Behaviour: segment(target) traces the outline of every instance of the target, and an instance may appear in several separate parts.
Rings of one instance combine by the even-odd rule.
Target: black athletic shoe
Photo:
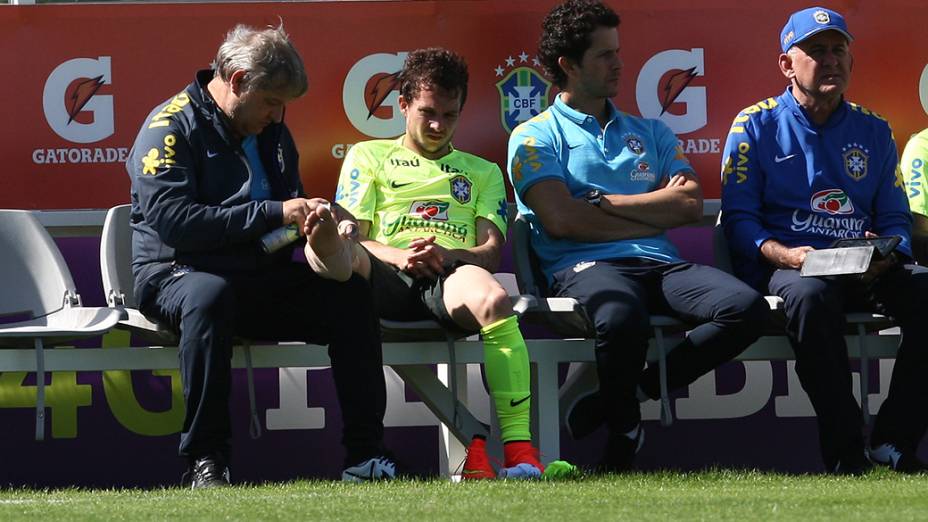
[[[633,469],[636,456],[644,443],[644,430],[639,423],[634,439],[622,433],[610,433],[606,445],[604,457],[598,467],[599,471],[605,473],[618,473],[631,471]]]
[[[867,458],[863,453],[858,454],[855,452],[838,460],[834,467],[830,472],[835,475],[858,476],[865,474],[873,468],[873,464]]]
[[[182,485],[189,486],[193,489],[202,488],[221,487],[230,485],[230,478],[229,469],[226,465],[223,460],[215,456],[211,455],[198,458],[194,460],[189,464],[188,469],[184,474],[182,478]]]

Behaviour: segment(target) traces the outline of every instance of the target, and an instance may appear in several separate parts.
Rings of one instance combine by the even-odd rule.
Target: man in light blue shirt
[[[669,388],[684,386],[742,351],[759,336],[768,308],[759,293],[722,271],[682,260],[664,231],[702,218],[702,197],[699,182],[670,129],[660,121],[639,118],[619,111],[610,100],[617,94],[621,69],[618,36],[619,16],[599,1],[569,0],[549,13],[544,22],[539,54],[546,71],[562,91],[549,109],[515,129],[509,141],[509,174],[516,192],[519,209],[532,225],[532,244],[554,294],[576,298],[583,305],[596,330],[596,355],[600,389],[578,401],[568,416],[568,426],[575,438],[591,431],[604,419],[610,431],[601,465],[603,471],[629,470],[643,441],[638,400],[659,397],[659,377],[655,366],[642,372],[650,333],[649,314],[668,314],[699,325],[667,357]]]
[[[662,215],[664,225],[684,224],[701,218],[701,200],[698,182],[688,161],[679,150],[677,139],[667,126],[658,120],[637,118],[620,112],[609,99],[605,100],[603,121],[571,107],[564,99],[568,94],[556,97],[552,108],[516,130],[513,135],[521,138],[510,140],[512,182],[521,197],[538,182],[556,180],[563,183],[572,198],[583,200],[591,190],[603,195],[643,195],[668,186],[670,178],[675,181],[670,190],[678,189],[681,206],[655,209],[655,215],[669,209],[673,215]],[[651,229],[640,229],[641,235],[630,233],[609,241],[581,240],[568,236],[560,238],[557,230],[533,235],[533,246],[541,259],[543,271],[550,278],[558,271],[583,261],[635,257],[666,263],[682,261],[674,245],[667,239],[664,228],[658,226]],[[545,225],[519,197],[520,209],[540,231],[546,231]],[[641,226],[639,214],[644,208],[629,210],[628,217]],[[605,202],[600,198],[599,208],[609,208],[608,196]]]

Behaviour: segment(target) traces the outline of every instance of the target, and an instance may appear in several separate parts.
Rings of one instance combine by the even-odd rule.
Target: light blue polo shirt
[[[255,201],[261,201],[270,199],[271,195],[271,191],[269,182],[266,171],[261,160],[257,144],[257,140],[255,135],[249,135],[242,142],[242,146],[249,164],[252,176],[251,181],[251,198]]]
[[[532,245],[549,280],[555,272],[581,262],[635,257],[664,262],[681,261],[678,252],[664,234],[648,237],[599,243],[590,243],[551,238],[530,208],[525,205],[523,197],[534,184],[547,179],[562,180],[573,197],[581,199],[590,189],[598,189],[605,194],[638,194],[653,191],[665,180],[682,171],[693,171],[672,131],[661,121],[636,117],[620,112],[607,100],[610,119],[603,130],[595,117],[578,112],[564,103],[559,95],[547,110],[517,127],[510,136],[508,155],[508,173],[515,190],[519,210],[532,225]]]

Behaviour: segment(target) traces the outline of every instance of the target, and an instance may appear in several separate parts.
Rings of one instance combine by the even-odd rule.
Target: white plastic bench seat
[[[533,370],[533,401],[537,406],[537,415],[533,420],[533,429],[540,452],[546,462],[560,458],[560,433],[558,409],[558,365],[562,363],[595,361],[592,339],[532,339],[526,341]],[[150,347],[142,348],[116,347],[46,351],[46,371],[88,371],[178,369],[177,347]],[[321,367],[330,365],[326,347],[296,343],[283,343],[271,345],[254,345],[252,365],[256,368]],[[442,341],[420,341],[416,342],[385,342],[383,346],[384,363],[396,369],[435,364],[450,364],[450,359],[446,343]],[[761,338],[735,359],[741,361],[789,360],[793,358],[792,350],[781,335]],[[36,371],[36,361],[33,350],[23,349],[0,350],[0,367],[7,371]],[[868,335],[867,349],[870,356],[876,358],[893,358],[900,336],[893,335]],[[480,341],[459,340],[455,344],[455,357],[457,364],[478,364],[483,362],[483,347]],[[452,408],[450,391],[445,388],[430,396],[433,405],[447,412]],[[235,347],[232,362],[234,368],[246,368],[243,347]],[[849,356],[859,357],[858,345],[848,335]],[[648,361],[657,361],[656,345],[652,342],[648,355]]]
[[[21,346],[32,345],[32,338],[42,338],[46,343],[59,342],[85,337],[95,336],[105,332],[114,326],[119,315],[109,308],[86,307],[65,307],[58,311],[43,317],[0,325],[0,346],[5,346],[17,344]]]
[[[45,345],[60,344],[75,339],[96,336],[106,332],[116,324],[119,318],[118,312],[108,308],[83,307],[68,267],[53,240],[31,212],[19,210],[0,210],[0,278],[0,316],[15,320],[0,325],[0,347],[33,347],[26,351],[34,363],[32,371],[36,371],[36,440],[44,440],[45,394]]]

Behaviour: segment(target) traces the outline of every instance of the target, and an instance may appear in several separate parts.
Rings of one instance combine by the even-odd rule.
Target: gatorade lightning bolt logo
[[[371,118],[376,110],[382,105],[391,92],[398,89],[398,79],[399,72],[383,75],[373,82],[369,90],[365,91],[364,96],[368,111],[367,119]]]
[[[844,191],[840,189],[827,189],[813,194],[810,202],[812,210],[816,212],[822,212],[833,215],[845,215],[854,213],[854,208],[852,203]]]
[[[669,76],[662,87],[663,93],[661,101],[661,105],[662,109],[660,114],[663,115],[683,91],[692,81],[697,75],[696,67],[691,67],[687,69],[679,71]]]
[[[66,97],[67,103],[66,109],[69,117],[68,124],[72,122],[85,106],[92,98],[104,83],[103,76],[101,75],[94,78],[84,80],[76,83],[73,89]]]
[[[101,56],[97,58],[73,58],[58,65],[48,76],[42,94],[42,104],[46,120],[50,128],[61,138],[74,143],[94,143],[114,135],[114,117],[113,94],[99,94],[102,85],[112,85],[112,61],[110,56]]]
[[[361,58],[351,68],[345,78],[342,93],[342,101],[345,114],[352,126],[365,135],[376,138],[393,138],[403,133],[405,122],[399,106],[397,87],[397,76],[408,53],[399,51],[398,53],[374,53]],[[333,150],[333,156],[343,157],[348,147],[339,143]]]

